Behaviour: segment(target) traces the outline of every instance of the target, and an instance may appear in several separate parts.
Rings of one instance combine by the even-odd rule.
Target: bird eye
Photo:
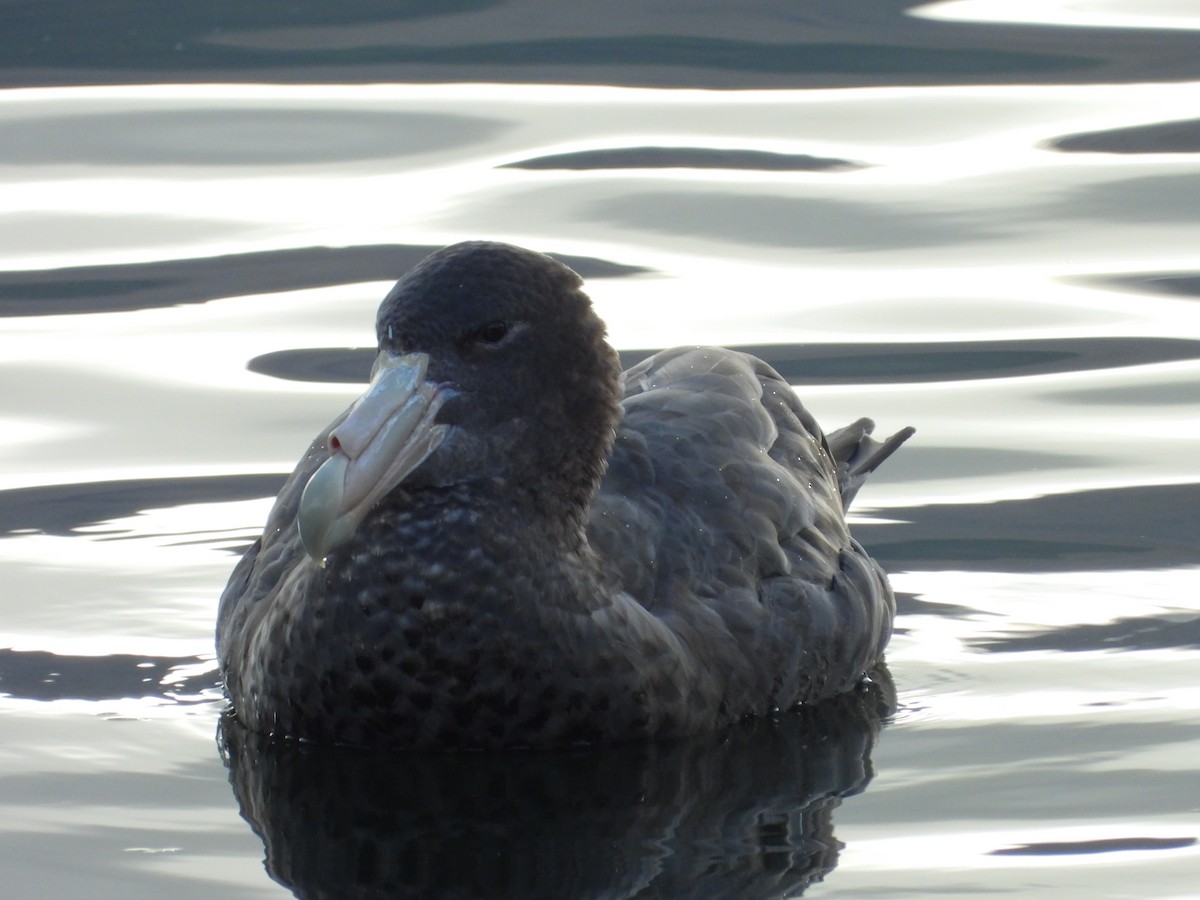
[[[476,334],[477,339],[485,343],[495,344],[502,340],[507,334],[509,330],[509,324],[501,320],[497,320],[489,323],[478,330]]]

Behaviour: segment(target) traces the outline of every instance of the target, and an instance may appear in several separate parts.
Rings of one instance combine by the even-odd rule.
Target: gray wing
[[[624,414],[606,476],[593,506],[588,538],[621,582],[619,589],[671,624],[701,658],[721,671],[728,703],[763,710],[846,690],[879,657],[890,633],[894,603],[885,575],[851,536],[845,523],[842,490],[861,440],[844,435],[836,458],[817,423],[798,401],[790,385],[763,361],[742,353],[716,348],[681,348],[660,353],[624,373]],[[863,439],[870,430],[858,422]]]

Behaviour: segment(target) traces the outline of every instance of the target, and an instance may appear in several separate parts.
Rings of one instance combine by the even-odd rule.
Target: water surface
[[[456,3],[429,12],[396,4],[112,5],[63,1],[13,5],[0,32],[0,673],[0,855],[8,897],[277,897],[333,885],[345,895],[434,895],[452,885],[499,896],[1190,895],[1200,860],[1200,525],[1200,103],[1200,17],[1182,3],[815,3],[649,10],[630,4]],[[484,236],[555,253],[580,270],[626,361],[671,344],[710,343],[748,348],[776,364],[828,428],[871,414],[886,432],[914,423],[919,434],[858,496],[856,534],[890,569],[901,607],[886,673],[868,695],[738,731],[724,741],[505,763],[361,757],[273,748],[242,734],[216,741],[222,705],[211,653],[215,601],[238,554],[259,531],[274,493],[311,437],[358,392],[369,364],[374,309],[391,282],[434,246]]]

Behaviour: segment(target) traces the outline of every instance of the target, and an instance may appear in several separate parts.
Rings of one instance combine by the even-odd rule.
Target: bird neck
[[[474,560],[490,558],[500,567],[510,562],[510,553],[534,554],[543,562],[586,551],[588,506],[596,487],[592,486],[585,493],[573,482],[548,490],[544,478],[528,484],[515,477],[492,477],[445,487],[424,487],[409,492],[397,491],[363,523],[366,542],[389,540],[389,533],[402,540],[391,546],[410,546],[416,564],[426,552],[430,558],[463,556]]]

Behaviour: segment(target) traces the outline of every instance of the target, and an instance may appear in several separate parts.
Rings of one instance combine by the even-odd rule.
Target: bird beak
[[[329,458],[314,472],[302,492],[297,519],[300,536],[307,553],[319,563],[334,549],[347,541],[373,506],[422,463],[442,442],[449,426],[433,422],[448,393],[425,377],[429,359],[426,353],[410,353],[396,358],[383,350],[375,361],[369,388],[351,407],[342,422],[329,433],[328,445]]]

